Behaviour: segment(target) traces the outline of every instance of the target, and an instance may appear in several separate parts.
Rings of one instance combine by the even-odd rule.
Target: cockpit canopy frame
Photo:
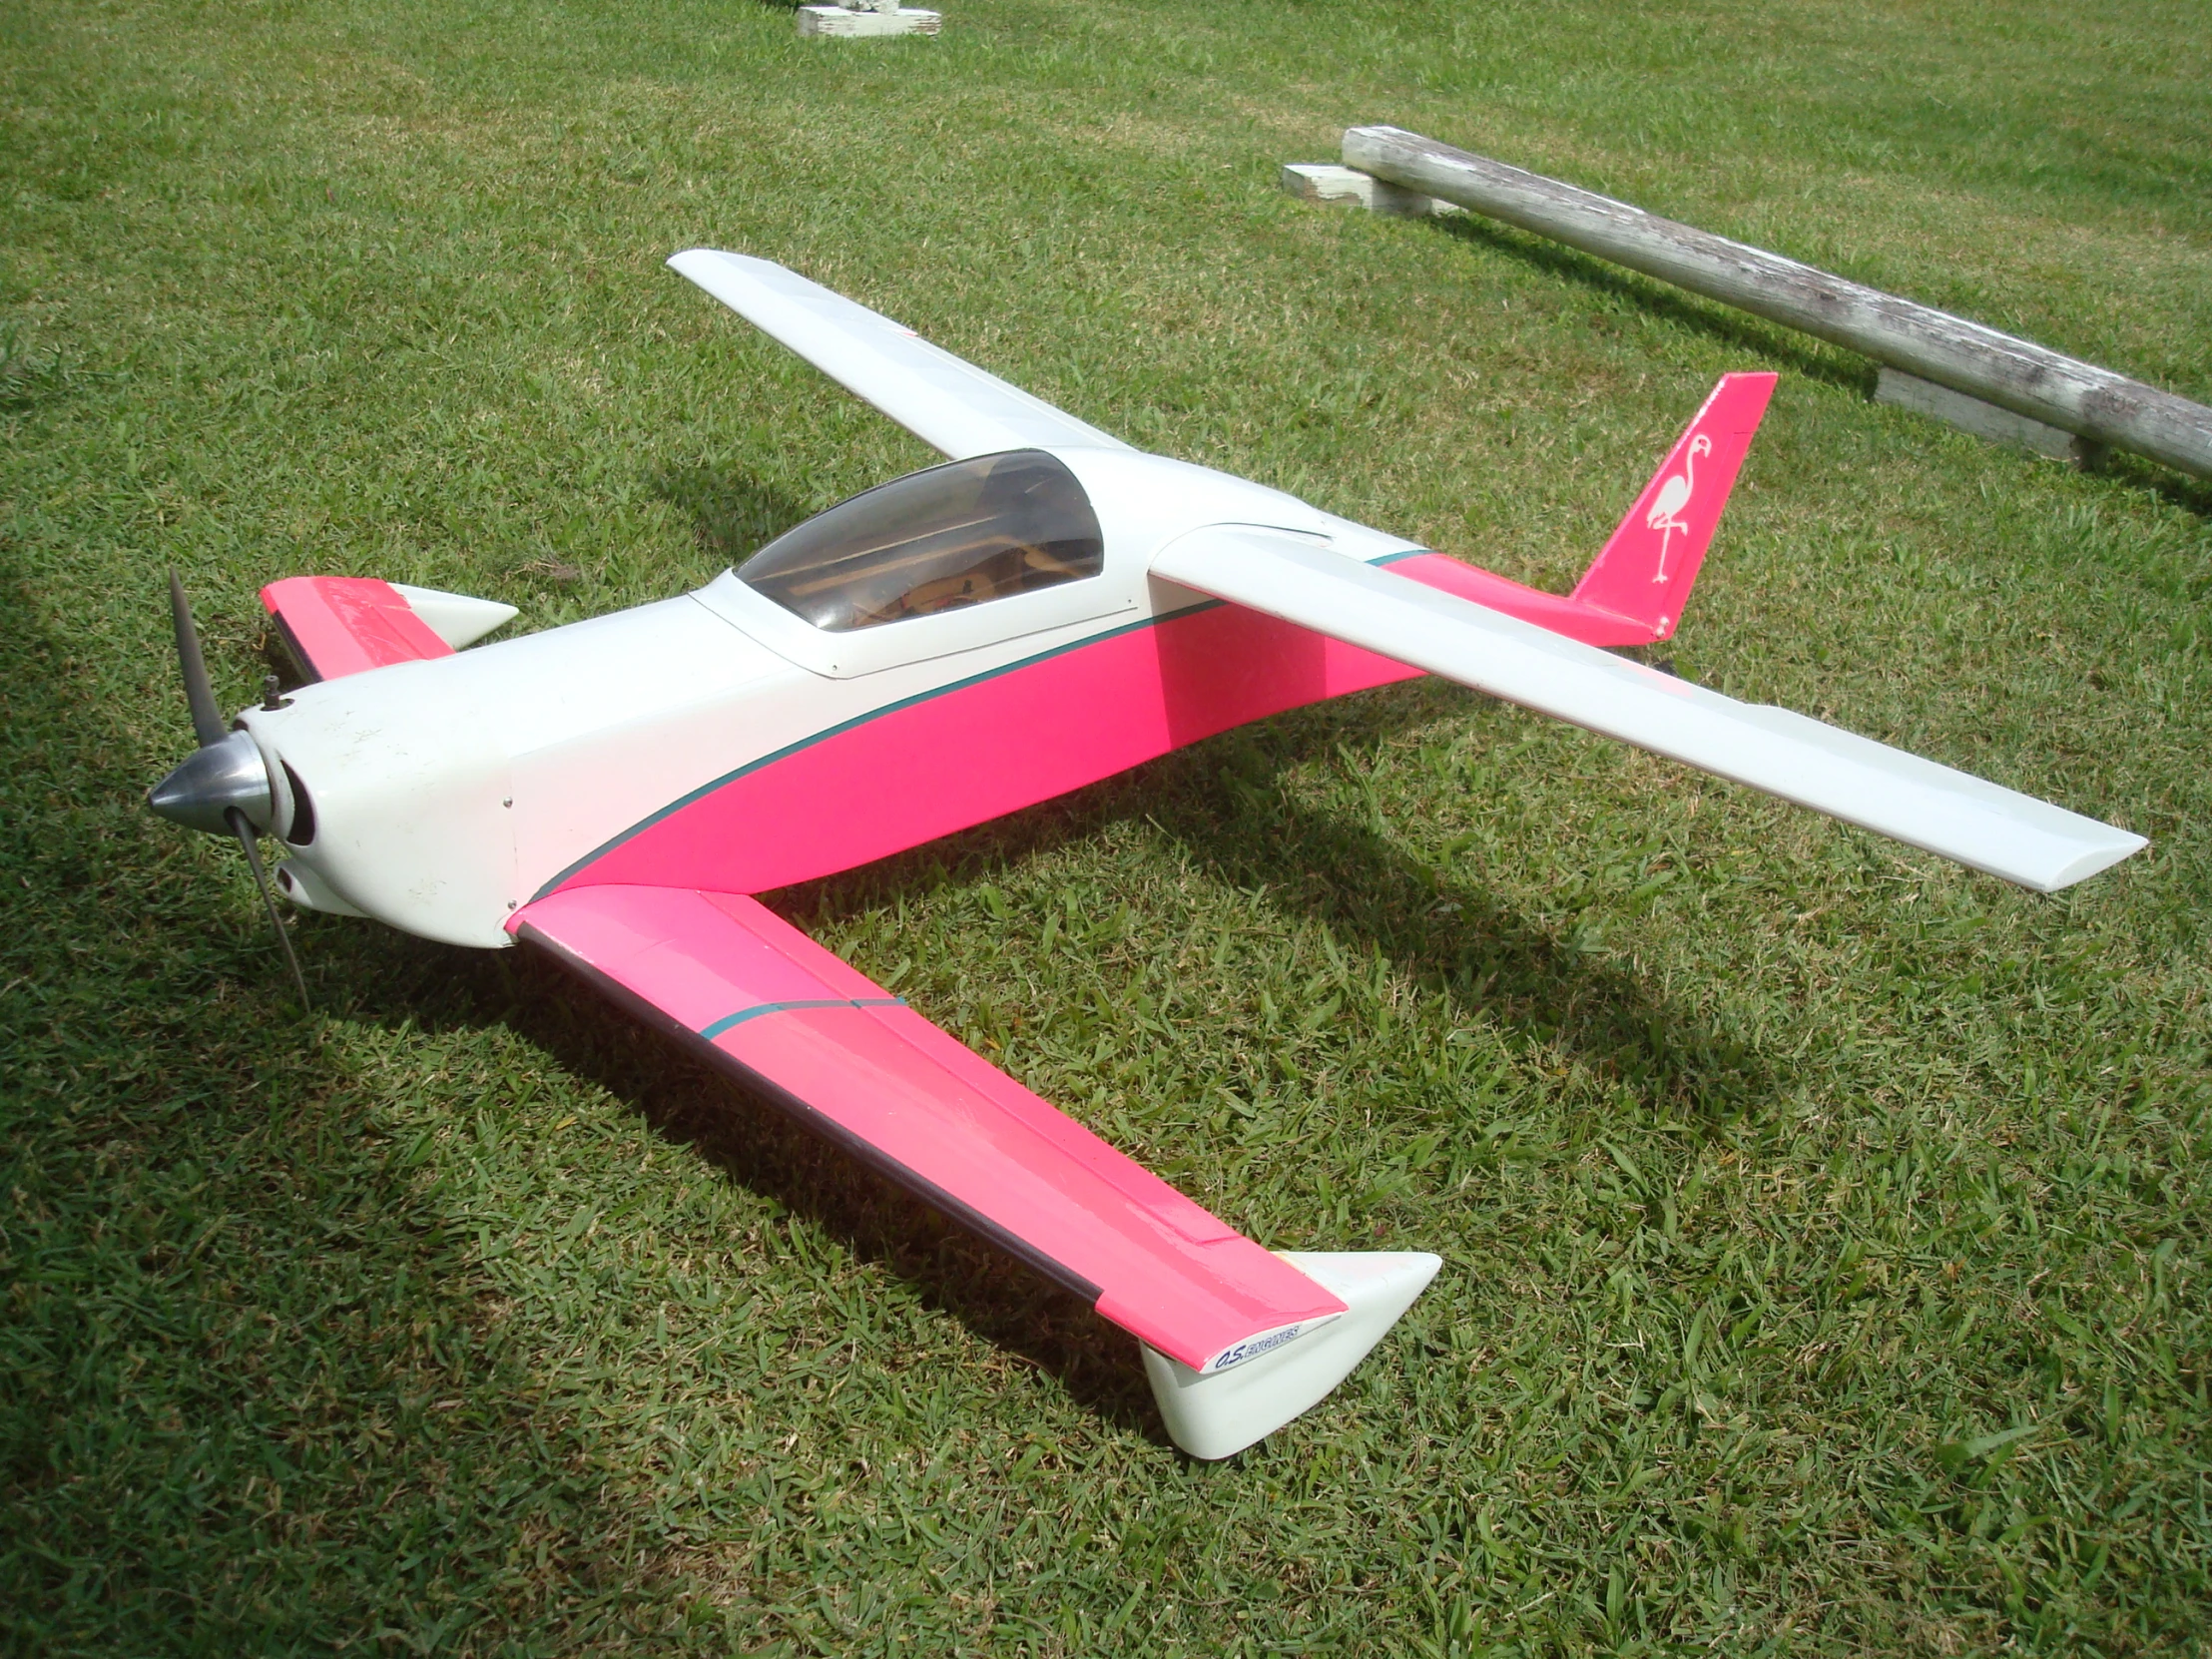
[[[1107,541],[1086,489],[1066,463],[1047,450],[1023,449],[955,460],[891,480],[838,503],[780,536],[695,597],[800,666],[838,678],[944,655],[1129,608],[1135,597],[1123,582],[1107,582]]]
[[[1103,574],[1105,545],[1096,514],[1075,475],[1055,457],[1041,450],[1018,450],[948,462],[871,488],[822,512],[768,544],[736,570],[737,578],[816,628],[832,634],[885,626]]]

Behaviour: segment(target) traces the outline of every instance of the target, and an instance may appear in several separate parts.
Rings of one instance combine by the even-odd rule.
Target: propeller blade
[[[309,1009],[308,994],[303,975],[284,927],[264,865],[259,855],[255,829],[241,810],[232,807],[225,815],[226,821],[242,845],[298,993],[302,1012]]]
[[[198,744],[204,748],[224,742],[228,730],[217,703],[183,586],[174,568],[169,574],[174,629],[187,698]]]

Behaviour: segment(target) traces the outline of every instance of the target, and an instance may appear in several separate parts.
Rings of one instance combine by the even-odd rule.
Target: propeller
[[[266,821],[273,805],[268,769],[249,733],[229,730],[223,721],[181,580],[173,569],[169,575],[172,616],[186,697],[199,749],[150,791],[147,804],[157,814],[193,829],[235,836],[243,849],[304,1009],[308,1006],[307,988],[259,851],[255,812]]]

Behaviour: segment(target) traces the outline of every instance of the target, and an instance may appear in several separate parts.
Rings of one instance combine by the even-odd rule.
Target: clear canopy
[[[1041,451],[1019,450],[953,462],[893,480],[828,509],[765,546],[735,572],[749,586],[819,629],[843,632],[927,615],[1097,575],[1103,570],[1103,542],[1096,516],[1075,477],[1060,461]]]

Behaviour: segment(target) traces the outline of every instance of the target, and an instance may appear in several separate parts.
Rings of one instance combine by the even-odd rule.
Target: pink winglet
[[[318,680],[326,680],[397,663],[452,655],[452,649],[414,613],[402,596],[387,582],[371,579],[308,576],[282,579],[264,587],[260,597],[303,667]]]
[[[1753,436],[1768,406],[1778,376],[1770,371],[1725,374],[1573,591],[1572,601],[1606,610],[1643,627],[1636,643],[1668,639],[1674,632]]]
[[[1092,1300],[1100,1314],[1162,1352],[1202,1371],[1251,1337],[1340,1315],[1346,1304],[1313,1280],[1230,1228],[747,896],[635,885],[570,888],[522,908],[509,926],[521,938],[543,946],[706,1051],[706,1057],[764,1092],[933,1204]]]

